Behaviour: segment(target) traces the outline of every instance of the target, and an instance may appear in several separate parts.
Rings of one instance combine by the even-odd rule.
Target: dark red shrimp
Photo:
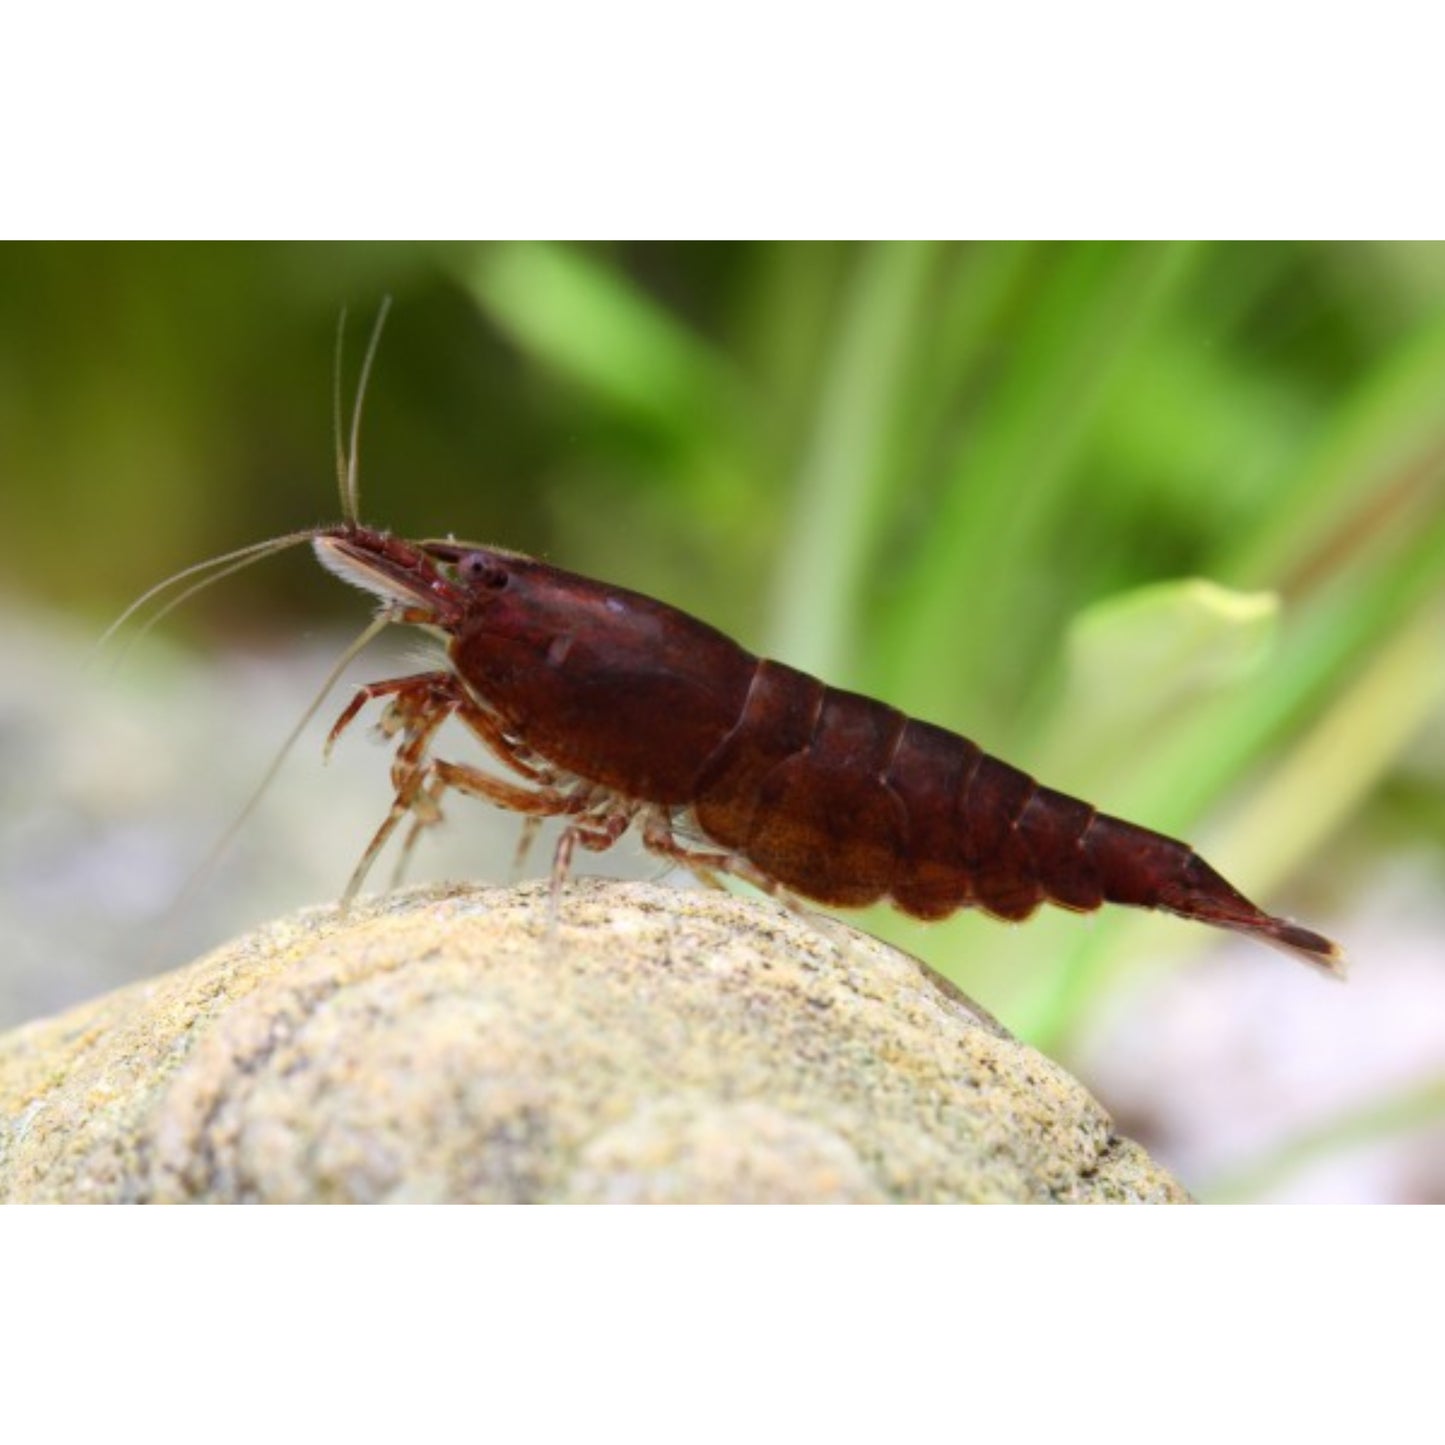
[[[728,872],[774,894],[855,908],[886,899],[918,919],[938,919],[970,905],[1006,920],[1025,920],[1045,901],[1083,912],[1108,902],[1167,911],[1275,944],[1333,975],[1343,974],[1342,951],[1327,938],[1259,910],[1182,842],[1099,812],[1091,805],[1045,787],[956,734],[750,653],[709,625],[654,599],[558,569],[516,553],[453,541],[408,542],[359,524],[357,500],[357,441],[362,400],[386,311],[384,305],[363,363],[348,447],[340,432],[338,336],[337,470],[344,523],[289,534],[187,569],[145,594],[112,626],[106,638],[166,588],[188,582],[150,621],[198,589],[256,560],[309,540],[326,568],[382,600],[380,614],[341,660],[301,725],[312,715],[345,664],[387,622],[417,625],[446,641],[448,667],[364,686],[337,719],[328,748],[371,699],[388,698],[382,729],[399,740],[392,768],[394,803],[352,876],[344,897],[353,896],[396,826],[410,819],[403,860],[421,829],[440,820],[439,800],[450,789],[528,816],[566,819],[553,867],[554,897],[576,847],[607,849],[636,821],[647,847],[708,879]],[[513,782],[430,754],[436,731],[455,716],[520,780]]]
[[[452,789],[524,814],[567,818],[553,871],[560,882],[576,845],[604,850],[637,820],[647,847],[706,877],[729,872],[771,892],[847,908],[888,900],[912,916],[934,920],[971,905],[1007,921],[1028,918],[1044,901],[1085,912],[1108,902],[1162,910],[1256,937],[1337,975],[1344,966],[1334,942],[1256,907],[1182,842],[1099,812],[1089,804],[1046,787],[962,737],[748,652],[713,627],[657,600],[568,572],[511,552],[451,541],[407,542],[350,522],[316,534],[312,545],[328,570],[381,598],[385,619],[421,626],[446,640],[448,667],[362,688],[331,731],[333,741],[372,697],[391,699],[382,724],[401,739],[392,771],[395,803],[352,878],[350,897],[395,826],[410,816],[415,831],[438,819],[441,795]],[[514,783],[429,754],[434,732],[447,717],[456,717],[522,780]]]

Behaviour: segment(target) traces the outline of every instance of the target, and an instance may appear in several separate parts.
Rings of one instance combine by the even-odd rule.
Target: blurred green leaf
[[[739,384],[726,359],[628,280],[624,273],[580,248],[538,243],[512,243],[481,249],[463,276],[486,311],[537,359],[554,368],[610,406],[626,412],[669,437],[688,439],[699,427],[714,432]]]
[[[877,690],[926,718],[955,719],[961,698],[994,697],[980,708],[1004,708],[1021,697],[1029,680],[1019,669],[1047,619],[1038,605],[1049,593],[1028,570],[1039,565],[1038,549],[1085,499],[1070,489],[1071,465],[1123,359],[1184,283],[1197,254],[1191,247],[1087,245],[1049,249],[1031,305],[1011,337],[1008,361],[973,429],[962,440],[936,511],[920,540],[899,597],[878,630],[873,678]]]
[[[1044,755],[1084,776],[1108,777],[1122,771],[1121,763],[1137,758],[1141,738],[1145,739],[1206,696],[1243,684],[1260,673],[1274,651],[1278,634],[1279,599],[1272,593],[1237,593],[1198,578],[1147,586],[1093,605],[1075,617],[1066,634],[1066,684],[1054,710],[1055,743],[1042,749]]]
[[[1400,536],[1438,516],[1445,503],[1445,322],[1444,313],[1425,324],[1369,374],[1325,429],[1292,478],[1274,491],[1269,508],[1221,559],[1220,576],[1246,584],[1266,578],[1307,580],[1346,565],[1367,564],[1369,556],[1399,545]]]
[[[902,389],[911,372],[908,355],[926,318],[923,305],[926,284],[938,247],[914,243],[872,248],[861,257],[830,356],[813,431],[794,489],[793,522],[783,541],[770,650],[800,668],[840,679],[853,659],[863,582],[894,481],[888,468],[892,426],[900,407]]]

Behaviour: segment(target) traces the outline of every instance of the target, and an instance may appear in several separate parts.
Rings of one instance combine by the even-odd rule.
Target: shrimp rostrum
[[[530,817],[563,819],[553,878],[563,878],[575,846],[605,850],[636,822],[647,847],[708,879],[728,873],[784,897],[851,909],[887,900],[906,913],[930,921],[973,906],[1004,920],[1025,920],[1044,902],[1083,912],[1114,903],[1169,912],[1271,943],[1332,974],[1344,969],[1337,944],[1253,905],[1185,843],[1100,812],[1089,804],[1046,787],[961,736],[747,651],[719,631],[670,605],[508,551],[452,541],[407,542],[351,522],[311,534],[314,551],[330,571],[380,598],[385,620],[419,626],[445,641],[447,667],[363,687],[337,722],[333,740],[371,699],[387,699],[382,728],[399,739],[392,773],[396,800],[352,879],[352,893],[395,827],[409,819],[412,834],[440,818],[439,802],[448,791],[471,795]],[[513,774],[514,781],[431,755],[435,732],[448,717],[461,722]]]

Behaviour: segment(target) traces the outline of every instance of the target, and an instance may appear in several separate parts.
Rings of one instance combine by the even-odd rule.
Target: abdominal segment
[[[1003,919],[1026,919],[1045,900],[1075,909],[1097,908],[1105,893],[1083,841],[1097,814],[1090,805],[1037,785],[1027,774],[986,754],[969,740],[856,694],[834,689],[779,663],[761,661],[738,725],[711,757],[698,780],[694,814],[701,829],[715,842],[736,852],[783,888],[834,907],[859,907],[887,898],[920,919],[940,919],[964,906],[977,906]]]

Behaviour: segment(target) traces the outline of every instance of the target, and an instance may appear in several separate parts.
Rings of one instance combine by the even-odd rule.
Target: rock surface
[[[547,888],[426,887],[360,904],[345,916],[314,909],[256,931],[189,966],[0,1037],[0,1199],[12,1202],[1188,1202],[1184,1190],[1125,1139],[1083,1087],[909,957],[867,938],[720,894],[593,880],[568,886],[555,933],[547,933]]]

